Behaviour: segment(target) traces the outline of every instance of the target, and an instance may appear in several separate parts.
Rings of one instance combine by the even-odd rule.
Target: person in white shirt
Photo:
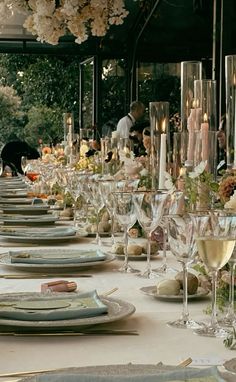
[[[125,116],[118,121],[117,128],[117,132],[120,138],[129,138],[129,133],[130,129],[143,115],[145,111],[145,107],[143,103],[139,101],[133,101],[130,105],[130,112]]]

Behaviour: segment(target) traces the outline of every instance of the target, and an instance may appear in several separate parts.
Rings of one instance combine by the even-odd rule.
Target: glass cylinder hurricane
[[[72,113],[63,113],[63,117],[64,133],[64,145],[69,144],[73,141],[74,131],[74,114]]]
[[[212,131],[216,131],[218,126],[217,125],[217,118],[216,95],[216,80],[210,80],[206,79],[202,80],[194,80],[194,92],[195,108],[202,111],[196,121],[195,130],[201,130],[204,124],[208,124],[208,130]]]
[[[227,162],[227,166],[230,170],[230,168],[236,168],[236,55],[229,55],[225,57],[225,69],[226,91],[226,130]]]
[[[182,131],[187,131],[187,124],[189,116],[190,116],[191,110],[194,106],[194,81],[202,79],[202,63],[199,61],[185,61],[181,63],[181,121]]]
[[[157,188],[162,189],[164,188],[164,172],[166,171],[167,155],[167,147],[170,143],[169,128],[169,102],[149,102],[150,128],[151,147],[150,154],[150,159],[152,178],[152,187],[153,189]]]

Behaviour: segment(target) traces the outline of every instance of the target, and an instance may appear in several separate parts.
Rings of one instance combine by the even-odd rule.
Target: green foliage
[[[28,122],[25,127],[24,131],[27,138],[27,142],[33,146],[38,146],[39,139],[46,143],[51,142],[57,139],[62,140],[63,138],[63,123],[61,111],[59,107],[55,108],[51,108],[41,105],[37,106],[32,106],[28,113]]]

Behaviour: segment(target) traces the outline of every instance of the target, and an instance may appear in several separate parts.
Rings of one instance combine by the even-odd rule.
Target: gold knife
[[[27,337],[36,336],[36,337],[40,336],[44,337],[51,336],[82,336],[113,335],[138,335],[140,334],[136,331],[138,330],[108,329],[90,329],[92,330],[76,331],[70,331],[48,332],[40,332],[42,333],[32,332],[21,333],[15,332],[0,332],[0,336],[8,336]]]

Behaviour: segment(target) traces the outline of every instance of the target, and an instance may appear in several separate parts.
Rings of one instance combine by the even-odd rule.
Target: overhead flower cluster
[[[94,36],[104,36],[111,25],[119,25],[123,23],[125,17],[128,15],[128,11],[125,9],[124,0],[62,0],[58,1],[52,0],[4,0],[0,2],[0,22],[5,22],[15,11],[26,13],[26,19],[24,23],[25,28],[34,35],[37,35],[37,40],[54,45],[58,44],[59,38],[63,36],[69,32],[76,37],[75,42],[79,44],[87,40],[90,34]]]

